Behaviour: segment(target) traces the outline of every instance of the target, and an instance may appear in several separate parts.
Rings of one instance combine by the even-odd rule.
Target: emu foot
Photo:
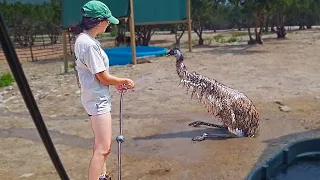
[[[189,124],[189,126],[195,127],[199,127],[201,125],[213,127],[224,129],[227,129],[227,126],[218,125],[216,124],[208,123],[200,121],[196,121]]]
[[[226,139],[233,138],[237,138],[237,136],[233,134],[219,135],[209,134],[205,133],[200,136],[197,136],[193,138],[192,137],[192,141],[199,141],[197,142],[202,141],[208,139]]]

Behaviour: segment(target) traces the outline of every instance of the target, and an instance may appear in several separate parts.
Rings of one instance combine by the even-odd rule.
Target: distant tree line
[[[202,34],[205,29],[210,29],[215,31],[221,29],[237,28],[238,30],[247,29],[249,37],[249,44],[263,43],[262,37],[263,33],[274,32],[278,38],[284,38],[286,34],[285,26],[298,26],[302,29],[310,29],[319,22],[320,16],[320,0],[191,0],[192,29],[199,36],[198,44],[202,45],[204,42]],[[39,5],[33,4],[9,3],[5,0],[0,3],[0,10],[4,18],[15,43],[21,46],[32,46],[35,41],[35,37],[41,35],[48,35],[52,43],[57,43],[58,38],[61,33],[61,0],[53,0]],[[169,30],[173,33],[176,33],[176,43],[179,44],[182,36],[186,29],[186,26],[182,24],[174,24],[172,25],[158,25],[136,26],[136,35],[140,45],[148,45],[151,38],[155,30]],[[120,32],[118,28],[111,28]],[[254,33],[250,30],[254,27]],[[125,25],[126,29],[130,26]]]
[[[21,46],[30,46],[34,45],[36,35],[48,35],[52,43],[57,43],[58,38],[61,32],[60,31],[61,27],[60,26],[60,17],[61,7],[60,0],[51,0],[50,2],[46,2],[42,4],[23,4],[19,2],[13,3],[7,3],[7,1],[0,2],[0,11],[4,19],[8,29],[12,37],[14,42]]]
[[[199,37],[199,44],[203,44],[202,33],[203,29],[222,29],[237,28],[240,30],[247,27],[249,36],[249,44],[262,43],[262,33],[271,31],[276,33],[278,38],[284,38],[286,35],[286,31],[285,26],[299,26],[299,29],[310,29],[319,22],[320,14],[320,0],[191,0],[192,6],[192,14],[193,28]],[[250,32],[250,28],[254,28],[254,32]]]

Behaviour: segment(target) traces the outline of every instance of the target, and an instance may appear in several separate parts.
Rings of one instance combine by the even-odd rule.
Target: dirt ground
[[[289,33],[286,40],[278,40],[266,37],[264,45],[248,46],[244,41],[230,44],[195,47],[191,53],[184,46],[182,50],[185,54],[185,64],[189,69],[213,78],[244,93],[256,104],[261,116],[261,132],[257,138],[245,138],[221,140],[207,140],[200,142],[194,142],[190,139],[203,133],[218,133],[217,129],[203,127],[197,128],[189,127],[188,123],[198,120],[216,123],[218,120],[207,114],[205,108],[195,100],[191,100],[190,96],[182,86],[178,86],[179,80],[175,70],[175,57],[163,57],[152,59],[151,62],[132,66],[114,66],[109,69],[115,76],[128,77],[138,80],[135,91],[126,93],[124,97],[124,134],[126,139],[123,145],[123,180],[194,180],[240,180],[245,178],[255,166],[289,143],[303,138],[320,137],[320,91],[319,56],[320,30],[306,30]],[[62,74],[63,61],[39,61],[23,63],[23,68],[61,160],[70,178],[74,180],[83,180],[87,178],[87,171],[92,152],[92,133],[88,119],[80,103],[79,90],[76,83],[74,72]],[[15,85],[0,89],[3,99],[0,105],[0,178],[8,180],[22,178],[36,180],[44,179],[55,180],[59,178],[41,141],[18,89]],[[117,145],[115,138],[119,132],[119,94],[111,87],[113,99],[113,147],[107,163],[108,170],[117,178]],[[290,109],[285,112],[280,110],[276,101],[280,101]],[[1,62],[0,72],[8,71],[8,67],[5,62]],[[163,39],[164,35],[155,35],[155,39]],[[211,37],[216,34],[206,34]],[[168,40],[174,36],[167,36]]]

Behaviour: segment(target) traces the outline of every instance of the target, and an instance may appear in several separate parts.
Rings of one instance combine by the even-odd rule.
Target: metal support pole
[[[121,145],[124,141],[123,130],[123,122],[122,118],[123,102],[123,92],[121,92],[120,97],[120,119],[119,117],[120,123],[119,122],[120,132],[120,136],[119,134],[116,138],[117,143],[118,141],[118,180],[121,180]]]
[[[192,50],[192,33],[191,35],[192,31],[191,12],[191,3],[190,1],[192,0],[187,0],[187,18],[188,34],[188,42],[189,52],[193,51]]]
[[[131,0],[129,1],[130,5],[130,15],[129,19],[130,31],[131,42],[132,58],[132,63],[133,65],[137,64],[136,55],[136,43],[135,28],[134,15],[134,11],[133,0]]]

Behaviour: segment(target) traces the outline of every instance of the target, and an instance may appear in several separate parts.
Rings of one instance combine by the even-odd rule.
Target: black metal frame
[[[52,162],[56,169],[59,175],[62,180],[70,180],[62,164],[54,146],[40,112],[29,85],[19,60],[12,42],[2,16],[0,12],[0,42],[4,53],[11,70],[16,81],[23,98],[32,118],[40,136],[50,157]]]

